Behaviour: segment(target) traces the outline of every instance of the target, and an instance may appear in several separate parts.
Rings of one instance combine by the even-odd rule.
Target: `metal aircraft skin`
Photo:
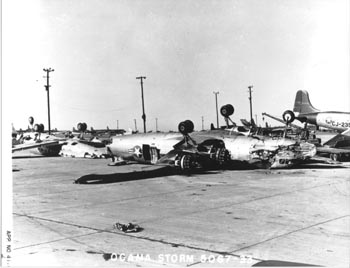
[[[281,138],[279,139],[274,139],[267,137],[261,138],[248,136],[232,131],[224,129],[225,130],[216,130],[193,132],[190,136],[186,133],[151,133],[113,137],[112,143],[107,146],[107,150],[115,158],[122,163],[129,160],[143,163],[174,166],[184,170],[196,167],[205,167],[211,164],[221,167],[227,165],[234,167],[235,163],[239,162],[256,165],[259,167],[278,168],[283,168],[290,167],[299,162],[313,157],[316,153],[316,149],[314,145],[307,143],[300,144],[293,140]]]
[[[107,153],[105,145],[102,141],[96,138],[89,141],[84,138],[81,131],[78,137],[69,135],[69,137],[63,136],[62,138],[55,135],[51,135],[45,132],[43,124],[36,124],[31,130],[31,132],[22,132],[19,136],[17,132],[12,134],[12,152],[35,149],[38,149],[31,152],[45,156],[56,156],[73,157],[96,158],[103,158],[107,156]],[[29,121],[33,122],[32,116]]]
[[[287,123],[291,123],[295,119],[299,120],[300,122],[312,124],[317,126],[339,131],[341,132],[330,140],[325,143],[323,147],[317,147],[317,151],[322,154],[329,154],[330,158],[336,161],[349,159],[350,151],[350,112],[330,111],[321,111],[317,109],[311,104],[308,92],[304,90],[298,90],[296,96],[293,111],[287,111],[283,114],[283,118]],[[295,116],[294,112],[299,114]]]
[[[20,151],[25,150],[37,148],[38,152],[42,155],[47,156],[54,156],[58,155],[60,151],[63,144],[67,142],[65,138],[59,138],[55,136],[35,131],[33,132],[23,133],[17,138],[12,138],[12,152]]]
[[[282,119],[292,122],[294,118],[298,120],[303,123],[307,123],[315,125],[321,127],[332,129],[340,131],[345,131],[350,129],[350,112],[330,111],[321,111],[317,109],[311,104],[308,92],[304,90],[297,91],[294,106],[293,111],[286,111]],[[285,117],[287,113],[291,118],[287,119]],[[296,117],[294,113],[298,113]]]

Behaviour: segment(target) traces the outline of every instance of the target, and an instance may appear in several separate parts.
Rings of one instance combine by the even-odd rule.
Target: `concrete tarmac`
[[[238,170],[212,171],[201,174],[187,175],[158,174],[150,179],[146,174],[158,167],[141,165],[107,166],[109,160],[53,157],[34,157],[24,152],[13,154],[13,219],[14,227],[12,260],[11,265],[38,266],[58,265],[71,266],[124,266],[128,267],[161,266],[227,267],[238,266],[249,267],[264,260],[276,260],[326,266],[350,267],[350,162],[339,166],[314,164],[306,167],[284,170]],[[137,224],[143,228],[140,232],[124,233],[112,227],[116,222]],[[72,184],[75,179],[96,173],[97,183],[83,184]]]

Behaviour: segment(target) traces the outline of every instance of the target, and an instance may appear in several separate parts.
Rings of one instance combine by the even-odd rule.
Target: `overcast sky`
[[[3,0],[2,73],[3,109],[16,128],[27,128],[29,116],[34,116],[36,123],[43,123],[47,127],[47,98],[43,68],[53,68],[50,81],[51,128],[70,129],[80,121],[96,128],[116,128],[118,119],[120,128],[134,128],[133,118],[137,119],[138,130],[142,130],[142,115],[140,81],[135,78],[140,75],[148,77],[144,81],[145,107],[147,118],[147,130],[155,130],[155,117],[161,130],[177,129],[178,122],[191,118],[197,130],[201,129],[201,119],[203,115],[206,128],[216,121],[214,91],[219,91],[218,100],[219,106],[230,103],[235,107],[234,121],[244,118],[249,119],[248,85],[253,85],[253,113],[261,124],[261,113],[266,112],[279,116],[287,109],[292,109],[296,91],[301,89],[309,91],[311,100],[315,107],[324,110],[350,111],[349,68],[349,0],[224,0],[218,1],[202,0],[32,0]]]

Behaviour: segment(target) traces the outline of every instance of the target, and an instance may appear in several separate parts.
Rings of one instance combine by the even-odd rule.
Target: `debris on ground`
[[[126,224],[118,223],[118,222],[114,224],[114,228],[124,232],[126,233],[131,232],[138,232],[142,230],[139,225],[131,223]]]

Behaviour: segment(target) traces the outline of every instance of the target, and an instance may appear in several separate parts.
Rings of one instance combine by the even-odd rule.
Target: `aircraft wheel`
[[[191,167],[192,161],[192,157],[189,155],[183,155],[180,160],[180,168],[183,170],[189,170]]]
[[[295,116],[294,112],[293,112],[289,110],[288,110],[284,112],[282,116],[284,121],[288,124],[293,122],[295,118]]]
[[[234,107],[232,105],[228,104],[223,106],[222,106],[220,110],[221,115],[225,117],[227,117],[231,116],[234,112]]]
[[[219,150],[218,148],[217,155],[217,161],[220,163],[218,164],[222,164],[226,162],[230,159],[230,154],[228,150],[224,148],[220,148]]]
[[[178,129],[181,134],[187,135],[189,133],[193,132],[194,128],[194,125],[192,121],[190,120],[185,120],[187,121],[180,122],[178,126]]]

